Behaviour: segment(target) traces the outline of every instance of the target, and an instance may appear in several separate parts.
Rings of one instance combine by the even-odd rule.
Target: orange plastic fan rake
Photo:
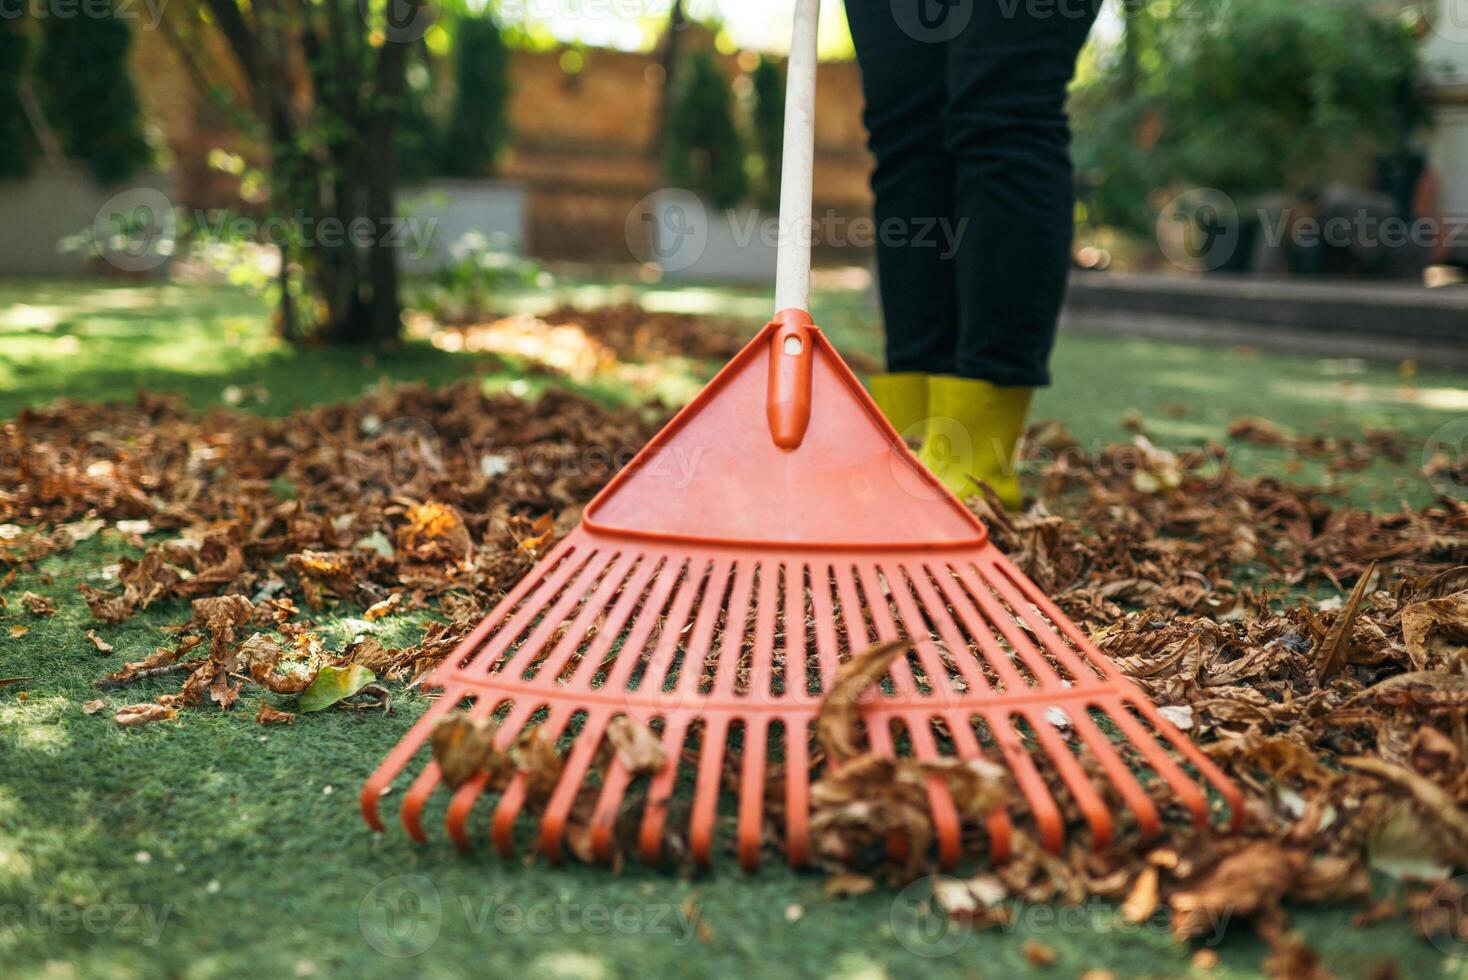
[[[635,776],[613,755],[587,818],[582,790],[614,717],[625,714],[659,732],[667,757],[646,788],[638,835],[642,856],[658,861],[685,750],[697,743],[687,837],[695,861],[710,862],[731,742],[738,742],[737,851],[746,868],[760,860],[767,809],[781,810],[788,859],[799,866],[810,858],[812,726],[839,664],[878,640],[906,639],[912,647],[858,712],[871,748],[877,753],[993,758],[1008,766],[1047,848],[1061,848],[1069,814],[1080,813],[1097,848],[1114,837],[1113,801],[1123,804],[1142,834],[1158,831],[1169,794],[1202,827],[1210,818],[1209,784],[1241,821],[1239,792],[989,540],[986,529],[917,462],[807,314],[808,250],[781,236],[776,318],[588,505],[579,524],[497,607],[428,681],[444,692],[368,780],[362,795],[363,816],[380,831],[379,799],[419,754],[441,718],[466,702],[471,716],[500,716],[496,747],[505,752],[531,723],[569,744],[558,780],[540,806],[539,848],[558,861],[575,805],[592,855],[608,861]],[[790,67],[782,232],[809,226],[815,0],[799,0]],[[934,776],[927,794],[940,861],[950,867],[961,857],[961,817],[942,780]],[[527,802],[527,773],[518,772],[497,796],[491,836],[501,854],[512,854],[514,825]],[[412,838],[425,841],[422,810],[442,782],[437,764],[429,759],[403,795],[402,820]],[[452,791],[445,825],[461,848],[470,844],[470,818],[489,778],[483,773]],[[985,821],[990,855],[1001,860],[1010,849],[1010,817],[999,811]]]

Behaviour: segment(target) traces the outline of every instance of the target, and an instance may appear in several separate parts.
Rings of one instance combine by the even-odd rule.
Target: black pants
[[[1077,56],[1095,18],[1101,0],[845,0],[862,76],[869,143],[877,162],[873,178],[880,292],[886,328],[888,370],[959,375],[1003,385],[1044,386],[1070,259],[1074,198],[1065,97]]]

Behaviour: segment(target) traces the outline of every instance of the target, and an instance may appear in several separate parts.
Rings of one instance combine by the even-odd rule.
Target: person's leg
[[[1065,99],[1077,56],[1097,13],[1100,0],[994,3],[973,0],[970,23],[947,43],[945,67],[947,82],[945,141],[955,166],[954,205],[959,331],[954,372],[933,379],[929,389],[931,419],[924,439],[923,460],[957,495],[974,491],[976,480],[989,484],[1006,507],[1017,508],[1023,502],[1013,459],[1034,388],[1049,383],[1048,365],[1070,261],[1074,200]]]
[[[964,224],[957,247],[959,326],[956,375],[1002,386],[1042,386],[1049,383],[1048,363],[1066,283],[1073,232],[1074,189],[1065,101],[1076,59],[1099,9],[1099,0],[996,3],[974,0],[971,21],[947,46],[945,140],[955,164],[954,218]]]
[[[939,248],[912,242],[914,226],[944,218],[951,212],[954,177],[952,161],[944,145],[945,72],[941,70],[944,44],[920,41],[901,29],[895,19],[891,0],[846,0],[847,14],[861,72],[865,104],[863,116],[876,166],[872,178],[879,287],[886,337],[887,375],[872,378],[872,394],[895,428],[905,433],[927,416],[927,374],[955,372],[958,319],[952,257]]]

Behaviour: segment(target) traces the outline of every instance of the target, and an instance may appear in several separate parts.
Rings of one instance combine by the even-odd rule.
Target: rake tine
[[[926,782],[931,813],[939,846],[940,866],[946,871],[951,871],[957,864],[961,856],[961,823],[959,813],[945,782],[938,776],[931,774]],[[906,726],[916,757],[921,760],[934,761],[940,757],[929,723],[910,723]]]
[[[511,858],[515,853],[513,836],[514,824],[527,797],[527,780],[525,772],[517,770],[511,776],[502,793],[493,813],[491,824],[491,842],[502,858]],[[552,738],[559,738],[561,724],[570,717],[570,709],[558,703],[552,703],[547,718],[539,728]],[[514,725],[501,728],[496,747],[507,752],[521,733],[520,726],[525,722],[518,719]],[[548,706],[542,703],[534,706],[536,711]],[[535,712],[527,711],[526,719]]]
[[[1036,821],[1042,846],[1052,853],[1060,853],[1064,845],[1065,825],[1061,810],[1014,728],[1012,719],[1006,712],[996,710],[988,713],[985,720],[1021,790],[1029,802]]]
[[[575,746],[564,762],[561,775],[546,805],[541,824],[540,847],[552,864],[560,864],[563,860],[563,842],[566,822],[585,775],[604,736],[610,716],[600,709],[586,719],[576,738]]]
[[[1087,710],[1087,705],[1081,704],[1066,713],[1076,733],[1092,752],[1137,819],[1139,829],[1144,837],[1152,837],[1161,832],[1161,822],[1156,806],[1116,751],[1110,739],[1096,727]]]
[[[711,864],[713,831],[729,726],[729,719],[724,713],[718,713],[708,719],[701,735],[700,757],[697,771],[690,823],[690,849],[694,861],[701,865]]]
[[[990,839],[990,856],[997,863],[1002,863],[1010,858],[1012,845],[1012,824],[1003,806],[998,806],[986,818],[986,825]],[[944,716],[955,743],[960,759],[982,759],[985,755],[974,733],[971,719],[962,713],[950,713]]]
[[[1244,816],[1242,794],[1234,783],[1225,776],[1217,765],[1144,698],[1123,698],[1124,705],[1135,708],[1187,761],[1193,765],[1224,798],[1230,809],[1230,829],[1236,831],[1242,827]],[[1193,814],[1195,825],[1201,828],[1208,823],[1206,798],[1195,782],[1160,748],[1156,753],[1145,753],[1149,762],[1159,770],[1188,805]],[[1124,709],[1111,714],[1137,745],[1158,744]]]
[[[798,716],[786,717],[783,727],[786,749],[786,816],[787,856],[791,864],[797,867],[807,865],[809,858],[809,736],[804,719]]]
[[[473,845],[467,829],[467,822],[473,808],[481,796],[487,783],[487,777],[476,777],[461,785],[452,795],[445,817],[445,826],[450,839],[460,851],[468,851]],[[513,703],[509,712],[496,732],[495,747],[497,751],[505,751],[517,731],[531,713],[532,705],[524,701]],[[477,703],[469,715],[474,718],[482,717],[492,712],[499,705],[482,704]],[[413,818],[418,819],[416,809]]]
[[[766,751],[768,740],[768,720],[757,713],[747,718],[743,729],[744,747],[740,778],[737,837],[739,862],[746,871],[756,870],[760,860],[765,785]]]
[[[462,696],[462,690],[456,687],[447,689],[414,724],[365,783],[360,798],[361,811],[366,821],[376,831],[381,832],[385,829],[377,806],[384,792],[418,752],[439,720],[454,707]]]
[[[645,863],[656,865],[661,859],[663,832],[668,812],[668,802],[671,797],[687,732],[688,723],[681,715],[670,719],[663,740],[668,759],[667,764],[655,774],[649,787],[648,796],[639,835],[639,847]]]
[[[1113,823],[1106,805],[1093,785],[1083,767],[1042,711],[1026,707],[1020,711],[1079,806],[1091,832],[1093,846],[1100,850],[1110,845],[1113,837]]]

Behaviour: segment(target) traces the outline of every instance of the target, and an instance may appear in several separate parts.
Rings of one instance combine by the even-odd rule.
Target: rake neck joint
[[[808,313],[799,309],[785,309],[777,313],[770,326],[769,373],[767,401],[767,418],[771,436],[776,446],[788,452],[797,449],[803,441],[810,421],[812,397],[813,351],[815,326]]]

